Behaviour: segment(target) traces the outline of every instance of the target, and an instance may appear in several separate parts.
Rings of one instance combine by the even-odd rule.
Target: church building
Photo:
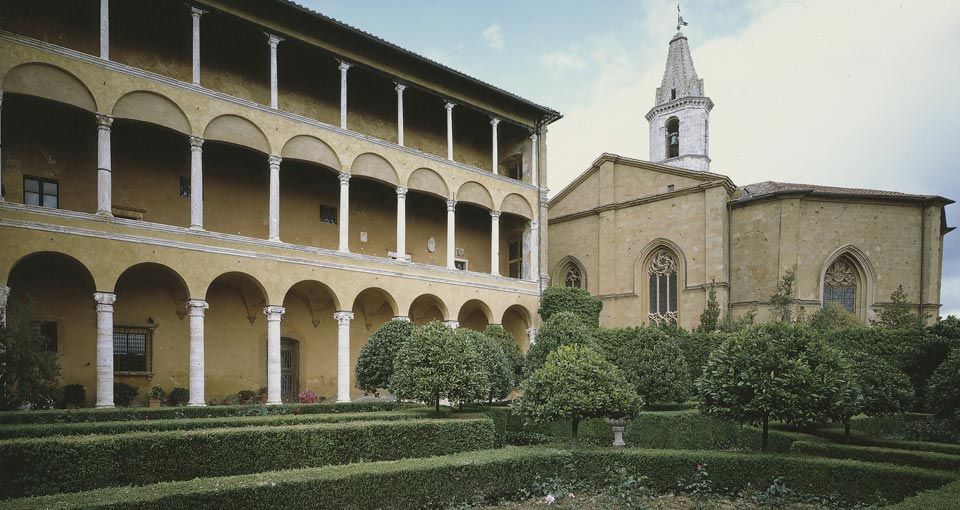
[[[769,299],[785,272],[796,267],[796,305],[810,312],[835,302],[867,324],[901,284],[915,310],[935,320],[940,308],[943,236],[953,229],[947,226],[944,207],[954,201],[939,196],[768,181],[738,187],[729,176],[711,172],[709,115],[714,105],[695,70],[686,36],[680,31],[670,40],[665,72],[648,114],[650,149],[649,161],[603,153],[577,178],[549,201],[549,268],[552,284],[583,288],[604,299],[601,326],[618,327],[671,323],[690,329],[697,328],[711,288],[715,288],[722,310],[737,318],[756,309],[758,321],[770,318]]]

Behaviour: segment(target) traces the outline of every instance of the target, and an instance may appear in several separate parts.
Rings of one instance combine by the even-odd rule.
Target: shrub
[[[137,396],[140,390],[136,387],[122,382],[115,382],[113,386],[114,388],[114,398],[116,404],[125,407],[129,406]]]
[[[908,302],[907,295],[901,283],[890,296],[891,300],[890,303],[883,305],[878,312],[879,319],[871,322],[875,326],[892,329],[913,329],[922,327],[923,323],[923,319],[912,312],[913,306]]]
[[[645,403],[676,402],[684,402],[692,393],[692,381],[689,376],[689,370],[680,346],[674,337],[686,334],[680,329],[653,326],[640,328],[625,328],[613,334],[598,334],[596,344],[607,360],[617,366]]]
[[[771,295],[769,300],[772,311],[773,320],[781,322],[788,322],[793,320],[794,316],[794,306],[796,302],[796,273],[797,267],[795,264],[792,268],[788,269],[777,283],[774,294]]]
[[[459,334],[438,320],[416,329],[413,336],[405,342],[398,353],[391,382],[391,388],[398,397],[434,404],[439,413],[439,400],[445,398],[459,404],[481,401],[486,398],[489,382],[479,355],[466,335]]]
[[[549,355],[544,366],[536,371],[521,385],[522,397],[516,404],[515,412],[530,422],[539,423],[562,419],[571,419],[571,443],[574,449],[577,445],[578,424],[582,419],[594,417],[609,417],[613,418],[632,417],[642,403],[617,368],[588,346],[575,344],[561,347]]]
[[[712,281],[709,289],[706,307],[700,316],[700,323],[696,330],[697,332],[706,333],[710,333],[717,330],[721,311],[719,303],[717,299],[715,281]]]
[[[166,395],[166,393],[161,387],[155,386],[150,389],[146,396],[148,400],[149,399],[162,400]]]
[[[529,374],[543,366],[548,355],[563,345],[580,344],[588,344],[592,342],[593,337],[590,330],[577,315],[570,312],[559,312],[544,321],[538,333],[536,342],[529,348],[526,358],[526,374]]]
[[[500,346],[512,371],[515,385],[519,385],[524,375],[525,358],[522,350],[511,334],[499,325],[488,325],[483,332],[484,335],[494,339]]]
[[[252,390],[242,390],[237,394],[241,404],[254,404],[259,402],[258,394]]]
[[[369,394],[377,394],[381,389],[391,391],[391,378],[394,372],[394,363],[403,344],[413,335],[416,328],[412,322],[396,320],[386,322],[375,331],[361,349],[356,366],[356,387]]]
[[[828,332],[833,329],[849,327],[863,327],[863,325],[856,316],[846,311],[844,307],[835,303],[833,303],[827,306],[819,308],[810,318],[809,325],[817,331]]]
[[[0,442],[0,498],[86,490],[117,485],[139,485],[156,482],[310,467],[334,464],[440,455],[471,450],[491,448],[493,444],[493,426],[489,418],[446,420],[437,419],[304,425],[122,434],[109,436],[83,436],[60,438],[17,439]]]
[[[84,405],[86,401],[86,393],[84,385],[74,383],[64,386],[63,391],[64,404],[68,407],[73,406],[79,407]]]
[[[487,384],[485,390],[485,399],[491,402],[505,398],[514,388],[513,368],[509,363],[498,340],[467,328],[458,328],[455,334],[464,336],[466,340],[478,354],[481,366],[486,375]]]
[[[689,379],[692,383],[700,377],[712,351],[727,338],[728,333],[704,333],[700,332],[688,333],[678,328],[665,330],[671,334],[671,341],[677,344],[682,350],[688,369]]]
[[[960,456],[941,453],[893,449],[887,448],[843,445],[821,442],[795,441],[791,446],[791,450],[803,454],[824,457],[850,459],[868,462],[877,462],[925,468],[930,469],[955,470],[960,469]]]
[[[929,406],[936,416],[943,418],[960,418],[958,414],[960,410],[960,347],[952,351],[949,355],[935,371],[930,378],[926,392],[927,400]]]
[[[938,489],[925,491],[901,501],[900,503],[889,506],[883,507],[882,510],[928,510],[932,509],[945,510],[956,510],[960,499],[960,480],[946,485]]]
[[[861,353],[850,356],[852,363],[852,368],[861,396],[861,412],[866,415],[874,417],[887,416],[908,410],[913,400],[913,390],[908,378],[902,371],[879,358]]]
[[[572,313],[580,318],[584,325],[591,329],[599,328],[599,316],[604,304],[601,299],[592,295],[584,289],[569,287],[552,286],[544,289],[542,293],[539,313],[543,321],[547,321],[556,314],[564,312]]]
[[[48,341],[41,333],[35,322],[31,317],[28,305],[12,300],[7,304],[6,315],[6,327],[0,327],[0,368],[0,406],[0,410],[20,409],[25,407],[35,409],[45,409],[53,407],[59,393],[58,379],[60,372],[60,364],[56,353],[47,349]]]
[[[179,406],[187,404],[189,401],[189,390],[185,388],[178,387],[173,389],[170,394],[168,401],[169,404],[173,406]]]
[[[300,391],[297,398],[297,402],[302,403],[313,403],[317,402],[317,398],[316,393],[311,390]]]

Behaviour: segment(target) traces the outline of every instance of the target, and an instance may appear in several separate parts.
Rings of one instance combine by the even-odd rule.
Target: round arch
[[[39,97],[71,105],[93,113],[98,112],[97,101],[88,87],[77,77],[65,70],[55,66],[43,63],[26,63],[17,66],[10,70],[4,78],[2,88],[5,92],[22,94]]]
[[[16,279],[18,271],[28,270],[32,268],[48,273],[59,266],[75,272],[81,284],[91,295],[99,289],[91,272],[84,263],[72,256],[61,252],[51,251],[32,252],[22,257],[15,262],[6,276],[7,285],[15,289]]]
[[[389,185],[395,187],[399,187],[399,178],[395,169],[391,163],[381,156],[373,153],[365,153],[356,157],[351,165],[350,172],[351,176],[360,176],[369,178]]]
[[[272,154],[270,143],[266,136],[260,128],[246,118],[230,114],[225,114],[212,119],[205,127],[203,137],[207,140],[224,142],[250,148],[265,154]]]
[[[408,178],[406,187],[409,189],[423,192],[440,198],[447,201],[450,197],[449,187],[440,175],[432,169],[426,168],[419,168],[412,173]]]
[[[482,332],[488,324],[493,323],[493,314],[489,306],[479,299],[472,299],[465,302],[460,308],[457,319],[461,327],[467,327]]]
[[[567,280],[567,273],[571,268],[575,268],[579,271],[580,279],[580,284],[575,286],[584,289],[588,288],[587,272],[584,264],[575,257],[571,255],[567,255],[560,260],[555,266],[552,272],[551,281],[556,283],[559,286],[569,286]]]
[[[173,101],[167,97],[154,92],[142,91],[132,91],[122,96],[113,106],[112,117],[141,121],[161,126],[190,136],[193,132],[191,124],[183,110]]]
[[[285,159],[294,159],[322,165],[338,172],[342,172],[342,167],[340,159],[334,150],[325,142],[313,136],[307,135],[296,135],[287,141],[284,145],[281,151],[281,157]]]
[[[295,295],[302,299],[309,307],[311,312],[312,320],[315,326],[320,320],[327,319],[332,319],[332,314],[328,317],[321,316],[319,312],[332,308],[333,311],[340,310],[340,300],[335,292],[327,285],[321,282],[314,280],[301,280],[290,287],[285,293],[284,298],[284,303],[290,295]]]
[[[525,351],[529,348],[529,337],[528,330],[532,325],[532,313],[525,307],[518,304],[513,304],[504,311],[500,324],[514,339],[521,348]]]
[[[204,293],[204,299],[210,300],[209,296],[212,288],[216,285],[223,285],[232,289],[240,296],[246,311],[248,320],[252,323],[261,315],[263,308],[270,304],[268,293],[260,281],[247,273],[235,271],[220,274],[208,284]]]
[[[449,313],[446,305],[438,296],[431,294],[421,294],[411,302],[408,312],[408,316],[410,320],[419,326],[435,320],[444,321],[449,319]]]
[[[375,313],[383,313],[383,306],[388,307],[392,317],[397,315],[399,309],[396,301],[392,295],[384,289],[377,287],[370,287],[361,291],[353,300],[352,309],[363,309],[367,315],[372,315]]]
[[[520,195],[515,193],[511,193],[506,196],[501,203],[500,210],[503,212],[514,214],[531,221],[534,217],[533,209],[528,201]]]
[[[488,210],[494,210],[494,202],[489,192],[480,184],[474,181],[469,181],[460,186],[456,194],[456,200],[459,202],[465,202],[474,204],[482,207]]]
[[[169,294],[178,314],[182,317],[186,312],[185,308],[186,302],[190,297],[190,290],[186,282],[177,271],[163,264],[152,262],[142,262],[126,268],[117,278],[112,287],[119,300],[123,299],[123,288],[134,283],[154,289],[161,289]]]
[[[827,273],[836,261],[842,260],[852,267],[856,280],[856,296],[854,308],[854,314],[862,321],[869,319],[875,299],[875,292],[876,272],[872,263],[865,253],[855,246],[850,244],[837,248],[826,257],[818,275],[818,299],[823,307],[826,278]]]

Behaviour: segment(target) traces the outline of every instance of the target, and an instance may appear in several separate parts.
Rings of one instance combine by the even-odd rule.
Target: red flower
[[[295,413],[297,414],[301,414],[302,412],[302,408],[298,407],[295,409]]]
[[[696,469],[697,471],[701,471],[702,469],[702,464],[697,464]]]

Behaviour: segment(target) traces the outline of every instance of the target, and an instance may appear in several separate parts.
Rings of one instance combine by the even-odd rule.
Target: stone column
[[[339,251],[345,253],[349,253],[349,186],[350,174],[344,173],[339,173],[340,189],[339,203],[340,208],[339,227]]]
[[[530,136],[531,144],[531,183],[535,186],[539,187],[538,174],[538,135],[535,133]]]
[[[500,234],[499,221],[501,211],[490,211],[491,221],[491,274],[500,276],[499,267],[499,232]]]
[[[535,344],[537,339],[538,329],[536,328],[531,327],[526,330],[529,340],[529,345],[531,346]]]
[[[276,109],[278,108],[278,81],[277,50],[278,44],[283,41],[283,39],[275,35],[267,33],[269,47],[270,49],[270,84],[271,98],[270,107]]]
[[[491,170],[493,174],[498,174],[498,163],[499,159],[498,154],[498,126],[500,119],[493,117],[490,121],[492,128],[492,163]]]
[[[406,228],[405,213],[406,209],[405,204],[405,199],[408,189],[403,187],[396,188],[397,198],[397,251],[394,257],[400,260],[407,260],[407,256],[405,244]]]
[[[100,0],[100,58],[107,60],[109,59],[109,0]]]
[[[112,177],[111,170],[112,166],[111,161],[111,126],[114,118],[106,115],[98,114],[96,116],[98,131],[98,177],[97,214],[104,216],[112,216]]]
[[[397,111],[398,141],[398,145],[404,146],[404,125],[403,102],[403,93],[406,87],[405,85],[396,82],[395,90],[397,93]]]
[[[347,77],[348,69],[353,66],[345,61],[341,61],[338,67],[340,71],[340,127],[343,129],[347,129],[347,96],[348,92],[347,83]]]
[[[444,325],[452,329],[456,329],[459,328],[459,322],[456,320],[444,320]]]
[[[453,198],[447,201],[447,267],[452,269],[456,267],[455,264],[455,212],[456,202]]]
[[[201,137],[190,136],[191,154],[190,202],[191,220],[191,229],[203,229],[203,185],[202,162],[202,145],[204,141]]]
[[[339,311],[334,314],[334,318],[338,323],[338,351],[337,364],[338,368],[337,375],[337,402],[350,402],[350,326],[351,322],[354,317],[354,313],[345,311]]]
[[[530,279],[536,282],[539,278],[539,230],[537,220],[530,221]]]
[[[97,321],[96,367],[97,377],[97,392],[96,407],[114,407],[114,394],[113,389],[114,377],[113,325],[114,304],[116,300],[116,295],[112,293],[98,293],[92,294],[96,303]]]
[[[453,152],[453,118],[452,113],[453,109],[456,105],[450,102],[445,103],[447,126],[447,160],[454,161]]]
[[[192,84],[200,86],[200,22],[201,16],[207,12],[194,6],[190,6],[192,21]]]
[[[280,206],[280,165],[282,158],[276,155],[271,155],[268,159],[270,172],[269,185],[269,217],[268,224],[269,240],[279,242],[280,240],[279,234]]]
[[[203,300],[190,299],[186,302],[189,318],[189,393],[189,406],[205,406],[205,369],[204,324],[205,311],[208,307],[208,303]]]
[[[6,286],[0,286],[0,328],[6,328],[6,317],[7,305],[10,292],[10,287]]]
[[[5,201],[3,194],[3,190],[2,183],[3,182],[2,175],[3,175],[2,168],[2,140],[0,140],[0,203]],[[0,113],[2,113],[2,109],[3,91],[4,90],[0,89]],[[0,129],[0,133],[2,133],[2,129]]]
[[[263,309],[263,313],[267,316],[267,372],[268,404],[282,404],[281,395],[281,330],[280,325],[281,317],[285,312],[285,308],[281,306],[268,306]]]

